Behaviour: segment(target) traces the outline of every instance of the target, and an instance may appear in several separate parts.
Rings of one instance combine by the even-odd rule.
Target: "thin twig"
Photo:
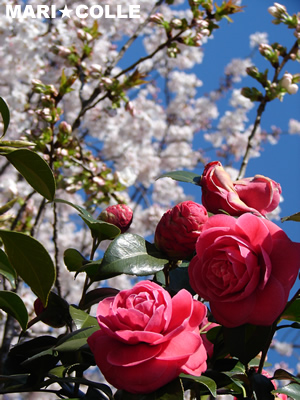
[[[252,143],[255,136],[258,128],[260,124],[262,115],[265,109],[267,102],[270,101],[267,94],[265,94],[257,110],[257,113],[254,125],[250,135],[248,139],[247,147],[243,158],[239,173],[237,179],[240,179],[244,177],[246,170],[250,157],[250,152],[252,148]],[[298,41],[296,41],[290,51],[283,58],[281,64],[276,67],[272,83],[278,83],[278,77],[283,68],[288,61],[291,57],[291,55],[296,53],[299,47]]]

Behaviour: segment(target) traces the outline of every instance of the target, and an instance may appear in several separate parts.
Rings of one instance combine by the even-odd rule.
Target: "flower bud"
[[[166,212],[162,217],[156,228],[155,235],[155,244],[157,248],[163,252],[172,260],[182,260],[192,255],[195,250],[195,245],[203,226],[208,219],[208,215],[205,207],[192,201],[184,201]]]
[[[133,217],[133,213],[130,207],[129,207],[125,204],[120,204],[116,205],[113,205],[108,207],[104,210],[101,213],[99,217],[100,220],[110,223],[117,226],[121,231],[121,233],[122,233],[126,232],[129,228],[131,224]]]
[[[72,133],[72,129],[71,125],[66,122],[67,121],[62,121],[59,125],[59,132],[64,133],[62,134],[70,135]]]
[[[54,328],[58,328],[62,327],[66,325],[70,325],[72,322],[69,312],[69,304],[63,299],[52,291],[49,296],[48,305],[44,307],[41,300],[37,298],[34,303],[34,310],[37,316],[41,318],[39,319],[46,324]]]

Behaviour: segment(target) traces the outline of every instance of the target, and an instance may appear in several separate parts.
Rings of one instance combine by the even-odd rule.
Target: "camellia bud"
[[[130,207],[125,204],[117,204],[119,205],[115,205],[107,207],[106,209],[102,211],[99,217],[100,220],[110,223],[117,226],[121,231],[121,233],[122,233],[126,232],[129,228],[131,224],[133,217],[133,212]]]
[[[34,310],[36,314],[40,319],[41,321],[50,326],[55,328],[59,328],[71,324],[71,318],[69,312],[69,304],[63,299],[52,291],[49,296],[48,305],[44,307],[41,300],[37,298],[34,303]]]
[[[192,201],[184,201],[166,212],[162,217],[156,228],[155,235],[155,243],[156,247],[167,255],[170,260],[182,260],[192,255],[195,250],[195,245],[203,226],[208,219],[207,211],[205,207]]]

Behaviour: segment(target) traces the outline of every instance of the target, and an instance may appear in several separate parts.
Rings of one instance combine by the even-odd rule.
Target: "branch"
[[[252,148],[252,143],[256,133],[261,121],[261,117],[265,109],[267,102],[270,101],[267,94],[265,94],[258,108],[254,125],[248,140],[246,151],[243,158],[239,173],[237,179],[240,179],[244,177],[246,170],[250,157],[250,152]],[[284,57],[280,65],[278,65],[275,69],[274,77],[273,78],[272,83],[277,83],[279,74],[285,65],[291,57],[291,55],[296,53],[299,47],[298,41],[296,41],[290,51]]]

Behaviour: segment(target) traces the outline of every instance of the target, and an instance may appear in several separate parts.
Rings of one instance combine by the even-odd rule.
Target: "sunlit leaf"
[[[63,339],[55,346],[55,350],[63,352],[76,351],[80,349],[83,346],[87,344],[87,338],[99,329],[99,326],[92,326],[94,327],[85,328],[81,329],[63,337]]]
[[[300,385],[296,383],[291,383],[279,389],[272,391],[273,394],[279,393],[280,394],[286,394],[290,398],[296,400],[300,400]]]
[[[19,296],[16,293],[8,291],[0,291],[0,308],[6,312],[7,313],[13,316],[20,324],[23,330],[24,331],[25,331],[27,327],[28,317],[28,313],[26,308],[23,302]]]
[[[168,260],[164,259],[160,252],[151,244],[141,237],[137,235],[129,233],[125,233],[117,237],[109,246],[105,253],[102,261],[99,265],[99,269],[96,275],[95,280],[107,279],[124,273],[129,275],[144,276],[151,275],[163,269]],[[97,263],[98,262],[94,262],[89,265]]]
[[[48,164],[36,153],[30,150],[26,149],[18,149],[6,154],[6,157],[10,162],[19,172],[34,189],[44,197],[48,200],[53,200],[55,193],[55,188],[56,186],[54,177],[52,172]]]
[[[180,378],[185,378],[190,379],[197,382],[206,387],[212,396],[216,397],[217,396],[216,389],[217,391],[217,386],[214,380],[208,377],[203,375],[199,377],[200,376],[194,376],[190,375],[180,374]]]
[[[296,213],[286,217],[281,218],[282,223],[283,222],[288,221],[295,221],[300,222],[300,212],[298,212]]]
[[[172,171],[170,172],[165,173],[161,175],[160,175],[158,179],[166,177],[172,178],[173,180],[190,183],[197,185],[199,185],[199,184],[201,177],[199,175],[189,171]]]
[[[79,215],[84,221],[90,229],[92,236],[101,240],[109,240],[113,239],[121,233],[120,229],[114,225],[100,220],[94,219],[92,215],[86,210],[82,207],[69,202],[62,199],[55,199],[54,201],[58,203],[62,203],[67,204],[72,207],[76,209],[79,213]]]
[[[79,309],[72,306],[71,305],[69,310],[72,318],[75,324],[77,329],[79,329],[91,327],[96,326],[98,327],[98,323],[95,317],[90,316],[89,314]]]
[[[292,302],[291,302],[283,312],[281,316],[281,319],[284,319],[297,322],[300,322],[300,297],[298,297]]]
[[[49,254],[40,242],[33,238],[23,233],[11,231],[0,230],[0,236],[4,244],[6,253],[10,263],[23,280],[41,300],[45,307],[51,288],[55,281],[55,277],[56,273],[54,265]]]

